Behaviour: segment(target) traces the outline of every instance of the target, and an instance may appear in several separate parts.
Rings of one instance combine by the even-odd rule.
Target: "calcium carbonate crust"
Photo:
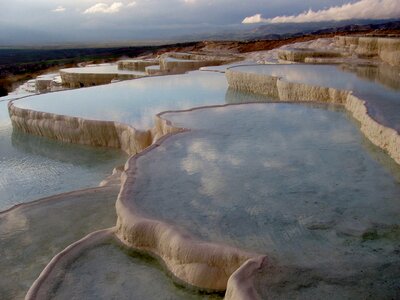
[[[103,147],[118,148],[130,155],[136,154],[149,146],[152,142],[152,134],[150,130],[142,131],[136,129],[128,125],[111,121],[90,120],[81,118],[42,112],[16,107],[12,101],[8,105],[9,114],[13,127],[23,132],[58,140],[70,143]]]
[[[126,246],[133,249],[146,252],[158,258],[168,271],[179,283],[205,291],[220,291],[229,290],[229,296],[225,299],[257,299],[252,296],[257,295],[254,288],[249,290],[241,287],[241,282],[247,286],[251,286],[251,274],[260,268],[267,260],[266,256],[248,252],[235,248],[220,244],[206,242],[197,239],[190,234],[173,225],[141,215],[137,210],[134,204],[130,201],[136,174],[141,171],[136,168],[136,160],[161,145],[165,140],[179,133],[188,131],[188,129],[179,128],[172,125],[170,121],[163,119],[160,113],[156,118],[156,125],[152,132],[159,132],[154,136],[162,136],[153,145],[128,160],[122,175],[122,185],[116,205],[118,219],[116,227],[103,231],[91,234],[68,247],[54,258],[40,275],[28,292],[26,299],[51,299],[53,292],[61,280],[67,267],[81,255],[86,250],[97,245],[114,236]],[[231,279],[232,274],[236,275]]]
[[[198,288],[211,291],[226,290],[226,299],[260,299],[253,281],[256,273],[270,262],[267,257],[256,253],[251,253],[223,245],[201,241],[173,225],[141,215],[131,200],[136,174],[141,171],[136,168],[136,160],[158,147],[163,141],[189,129],[176,127],[162,117],[163,112],[156,116],[155,128],[142,133],[127,125],[111,122],[89,120],[34,111],[15,107],[14,103],[9,103],[10,116],[14,127],[26,132],[71,142],[120,148],[131,154],[139,153],[129,159],[122,175],[122,185],[116,205],[118,219],[116,227],[102,233],[95,233],[70,246],[54,258],[42,273],[28,293],[27,299],[45,299],[60,276],[59,271],[79,256],[83,248],[91,246],[106,235],[115,235],[123,244],[135,249],[148,252],[160,259],[169,271],[179,281]],[[341,104],[345,106],[361,124],[361,131],[375,144],[388,152],[396,162],[400,164],[400,140],[397,131],[379,124],[369,116],[365,102],[348,91],[288,82],[281,78],[265,75],[240,72],[232,68],[225,73],[229,84],[234,89],[262,94],[274,97],[278,101],[312,101]]]
[[[140,78],[147,76],[144,74],[131,74],[109,73],[82,73],[78,72],[66,71],[69,69],[65,69],[60,71],[60,75],[62,79],[63,85],[70,88],[77,88],[94,86],[99,85],[108,84],[114,80],[124,80]]]
[[[360,56],[366,57],[370,57],[377,56],[383,61],[393,66],[400,66],[400,38],[394,38],[373,37],[361,36],[360,37],[354,36],[337,36],[336,39],[336,44],[341,47],[343,47],[349,51],[350,53],[354,53]]]
[[[335,41],[336,49],[328,50],[301,48],[288,48],[278,50],[279,59],[286,61],[312,63],[339,63],[346,62],[349,57],[353,62],[357,59],[353,56],[357,56],[360,59],[377,57],[384,62],[394,66],[400,66],[400,38],[368,37],[370,36],[336,36]]]

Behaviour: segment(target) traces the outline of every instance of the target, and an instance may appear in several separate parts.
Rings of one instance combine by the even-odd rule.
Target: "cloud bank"
[[[100,13],[105,14],[109,14],[118,13],[123,6],[123,3],[119,2],[115,2],[109,5],[105,3],[98,3],[90,7],[83,12],[85,14],[96,14]]]
[[[65,11],[66,10],[63,6],[59,6],[53,10],[51,11],[53,12],[60,13]]]
[[[357,2],[345,4],[341,6],[334,6],[327,9],[314,11],[310,9],[298,15],[284,16],[280,16],[272,18],[262,18],[261,14],[257,14],[246,18],[242,21],[243,24],[260,23],[300,23],[309,22],[332,21],[339,21],[353,19],[381,19],[400,18],[400,0],[361,0]]]

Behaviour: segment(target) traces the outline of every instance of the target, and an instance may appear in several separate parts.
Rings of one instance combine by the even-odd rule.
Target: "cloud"
[[[128,2],[127,7],[132,7],[136,5],[137,3],[134,1],[133,1],[129,3]]]
[[[122,7],[123,7],[123,3],[119,2],[115,2],[109,5],[104,3],[98,3],[90,7],[83,12],[85,14],[98,14],[96,13],[110,14],[119,12]]]
[[[53,12],[60,13],[65,11],[67,9],[62,6],[58,6],[58,7],[51,11]]]
[[[269,19],[265,19],[261,17],[261,14],[255,14],[255,15],[248,17],[247,17],[241,22],[244,24],[249,24],[258,23],[267,22],[268,20]]]
[[[308,22],[331,21],[337,21],[353,19],[381,19],[400,18],[400,5],[399,0],[361,0],[354,3],[348,3],[341,6],[334,6],[327,9],[314,11],[310,9],[298,15],[284,16],[280,16],[272,18],[262,18],[260,14],[257,14],[253,16],[247,17],[241,22],[245,24],[258,23],[299,23]]]

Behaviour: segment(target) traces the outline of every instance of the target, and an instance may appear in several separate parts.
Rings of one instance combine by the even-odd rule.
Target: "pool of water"
[[[345,70],[342,66],[326,65],[255,65],[251,66],[246,66],[236,67],[232,70],[263,74],[282,77],[291,82],[302,83],[313,85],[329,87],[345,90],[352,90],[355,95],[365,100],[370,114],[375,119],[382,124],[400,131],[400,89],[399,85],[390,84],[390,88],[386,82],[400,82],[400,73],[398,69],[393,72],[387,72],[384,74],[386,78],[383,77],[377,66],[362,66],[362,72],[369,76],[360,76],[361,68],[356,69],[354,72],[348,72],[352,68]],[[391,69],[387,65],[386,68]]]
[[[1,300],[23,299],[29,288],[40,273],[55,255],[72,243],[82,238],[86,235],[94,231],[114,226],[116,222],[115,203],[119,191],[119,187],[108,187],[76,192],[66,195],[21,206],[0,214],[0,295]]]
[[[343,269],[359,270],[400,262],[400,183],[400,169],[387,155],[364,138],[353,119],[342,108],[313,105],[279,104],[250,104],[222,108],[202,109],[191,112],[166,114],[167,119],[194,130],[170,138],[157,148],[138,159],[133,192],[130,196],[140,211],[147,215],[162,219],[182,227],[203,239],[220,242],[270,255],[283,265],[292,265],[303,268],[323,268],[319,276],[341,276]]]
[[[227,92],[227,83],[224,75],[213,72],[196,71],[187,74],[155,77],[138,79],[107,85],[76,90],[65,91],[32,97],[15,102],[16,106],[35,110],[80,117],[91,119],[110,120],[130,124],[139,129],[147,129],[152,126],[155,114],[167,110],[187,109],[192,107],[225,103],[225,96]],[[257,95],[238,93],[241,97],[251,101]]]
[[[98,185],[101,181],[111,173],[114,168],[125,163],[127,156],[123,151],[67,144],[56,141],[21,133],[13,130],[8,114],[7,101],[2,101],[0,106],[0,211],[22,202],[26,202],[59,193]]]
[[[373,81],[395,91],[400,91],[400,67],[396,67],[385,64],[378,64],[374,66],[363,64],[365,65],[355,64],[356,65],[350,64],[343,64],[338,67],[342,70],[346,72],[350,72],[365,80]]]
[[[172,280],[163,271],[157,262],[148,256],[144,256],[134,252],[129,252],[115,244],[111,243],[98,246],[88,250],[73,263],[67,270],[62,282],[54,292],[54,299],[223,299],[217,295],[202,295],[185,289],[174,284]]]
[[[155,77],[126,81],[109,85],[70,91],[66,91],[55,94],[40,95],[44,97],[33,97],[28,100],[21,100],[15,103],[18,107],[29,108],[36,110],[82,117],[86,118],[117,121],[130,124],[137,128],[149,128],[156,114],[162,111],[170,109],[183,109],[215,103],[223,103],[227,84],[223,75],[217,74],[206,74],[202,72],[194,72],[190,74]]]
[[[135,71],[124,70],[118,69],[118,65],[101,65],[97,66],[90,66],[75,68],[62,69],[59,71],[71,73],[92,74],[125,74],[144,75],[142,76],[147,75],[143,72]]]

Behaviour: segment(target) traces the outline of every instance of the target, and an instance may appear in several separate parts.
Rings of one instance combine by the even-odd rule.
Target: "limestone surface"
[[[350,52],[362,57],[372,57],[377,56],[383,61],[393,66],[400,66],[400,39],[398,38],[369,37],[365,36],[337,36],[336,39],[336,44]]]
[[[16,107],[11,101],[8,106],[11,120],[14,127],[23,132],[42,136],[66,142],[78,144],[115,148],[119,148],[129,154],[134,154],[141,151],[151,144],[152,139],[150,131],[141,131],[127,125],[110,121],[98,121],[41,112]]]
[[[127,60],[122,60],[118,61],[118,68],[122,70],[126,70],[137,71],[145,72],[146,68],[146,67],[151,66],[157,65],[159,64],[159,60],[155,59],[141,59],[143,60],[137,59],[131,59]]]
[[[238,57],[233,56],[211,55],[202,54],[196,53],[167,53],[160,56],[160,68],[161,72],[166,73],[181,73],[189,71],[194,70],[200,69],[201,67],[221,65],[222,64],[226,64],[233,61],[238,60]]]
[[[288,61],[297,62],[304,62],[309,58],[335,58],[340,57],[343,55],[339,52],[329,51],[323,51],[318,49],[298,48],[293,48],[289,49],[283,49],[278,52],[279,59]]]
[[[27,299],[47,299],[52,288],[60,279],[60,273],[87,249],[108,240],[115,234],[122,243],[131,248],[150,253],[159,258],[178,283],[209,291],[221,291],[227,289],[226,299],[259,299],[258,274],[260,270],[274,270],[269,258],[262,255],[221,244],[205,242],[194,237],[189,233],[167,222],[155,219],[143,214],[129,199],[138,172],[137,161],[141,156],[158,147],[168,138],[189,130],[174,125],[159,114],[156,118],[155,127],[150,130],[140,131],[126,125],[115,122],[97,121],[40,112],[19,108],[10,102],[9,111],[13,126],[21,131],[73,143],[119,148],[130,154],[137,154],[128,161],[122,176],[122,186],[116,205],[118,220],[115,228],[94,233],[70,246],[56,256],[46,268],[29,291]],[[266,95],[278,101],[317,102],[332,103],[342,105],[360,122],[362,132],[376,145],[388,152],[395,161],[400,164],[400,139],[397,131],[379,124],[369,114],[364,100],[353,95],[351,91],[291,82],[282,77],[242,72],[229,69],[226,74],[230,87],[235,90]],[[341,46],[345,46],[361,56],[378,56],[383,60],[394,65],[398,64],[398,45],[392,41],[363,41],[352,39],[348,41],[337,41]],[[179,53],[174,55],[170,54],[160,57],[160,70],[167,73],[181,72],[228,61],[220,58],[204,59],[197,54]],[[106,79],[94,78],[100,74],[72,74],[64,74],[66,82],[72,82],[71,86],[93,85]],[[325,224],[315,222],[309,226],[315,228],[324,228]],[[288,57],[293,53],[284,53],[282,58],[298,59],[294,57]],[[305,60],[302,53],[299,59]]]
[[[111,83],[112,81],[119,80],[124,80],[140,78],[146,76],[145,72],[117,70],[119,68],[115,65],[110,65],[104,66],[101,65],[97,66],[93,66],[78,68],[60,69],[60,75],[64,86],[70,88],[77,88],[86,87]]]

